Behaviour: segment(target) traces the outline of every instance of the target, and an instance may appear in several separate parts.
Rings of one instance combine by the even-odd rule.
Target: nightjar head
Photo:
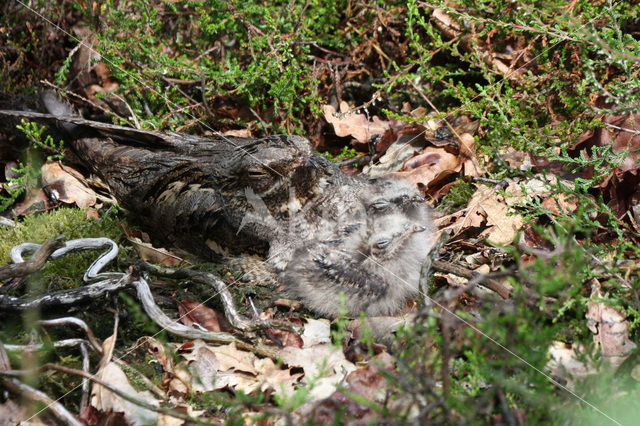
[[[313,195],[319,173],[310,144],[307,140],[301,137],[284,135],[278,135],[265,138],[250,144],[243,145],[239,153],[241,157],[239,163],[232,170],[233,179],[229,180],[229,184],[241,191],[248,187],[264,201],[273,215],[280,215],[288,210],[288,205],[295,202],[294,198],[299,198],[302,203]]]

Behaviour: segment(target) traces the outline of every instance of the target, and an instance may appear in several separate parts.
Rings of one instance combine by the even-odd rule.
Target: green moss
[[[474,193],[476,189],[474,185],[468,182],[461,180],[452,185],[448,193],[444,196],[440,204],[440,208],[454,210],[459,207],[467,205]]]
[[[147,364],[143,363],[137,363],[132,366],[125,364],[121,364],[121,368],[127,377],[130,383],[135,390],[139,392],[149,390],[149,386],[147,384],[142,378],[142,374],[149,378],[155,378],[156,382],[155,384],[159,385],[161,380],[158,374],[158,369],[147,368],[141,369]]]

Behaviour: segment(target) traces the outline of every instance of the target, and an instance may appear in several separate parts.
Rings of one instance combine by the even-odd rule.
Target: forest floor
[[[261,317],[281,326],[232,334],[222,315],[224,302],[211,295],[210,283],[151,275],[152,297],[165,314],[202,333],[192,339],[169,332],[145,314],[137,291],[131,286],[82,304],[0,314],[0,419],[96,424],[274,423],[351,423],[634,424],[640,411],[640,373],[637,344],[640,333],[640,229],[640,9],[634,1],[551,0],[543,4],[502,0],[408,1],[251,2],[207,0],[65,0],[46,6],[35,0],[6,0],[0,8],[0,109],[45,87],[59,91],[87,118],[148,130],[254,137],[280,133],[303,134],[324,156],[339,163],[346,173],[372,176],[395,174],[416,183],[433,209],[436,226],[445,236],[426,292],[400,317],[390,319],[395,335],[374,339],[364,319],[318,319],[293,301],[274,300],[259,282],[244,282],[236,271],[213,265],[194,265],[223,277],[241,314],[248,313],[256,300]],[[105,237],[116,242],[120,253],[109,269],[125,274],[139,258],[168,267],[195,267],[169,248],[158,248],[90,177],[65,165],[68,154],[61,141],[46,139],[38,125],[22,124],[32,147],[17,149],[0,136],[0,265],[9,265],[11,248],[26,241],[41,244],[63,233],[66,240]],[[17,272],[0,266],[0,296],[31,297],[82,286],[82,276],[97,254],[84,252]],[[42,321],[74,316],[58,324]],[[51,198],[53,187],[65,197]]]

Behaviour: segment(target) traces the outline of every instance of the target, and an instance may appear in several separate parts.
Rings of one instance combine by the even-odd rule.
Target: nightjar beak
[[[426,231],[427,228],[424,226],[420,225],[416,225],[414,228],[414,232],[421,232]]]
[[[307,157],[306,157],[301,160],[300,166],[305,167],[310,167],[316,170],[318,170],[318,166],[311,158]]]

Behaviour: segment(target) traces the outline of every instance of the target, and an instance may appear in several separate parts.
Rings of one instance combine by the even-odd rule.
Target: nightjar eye
[[[263,170],[261,169],[248,169],[247,171],[247,175],[250,179],[259,180],[269,178],[269,174]]]
[[[383,249],[389,246],[391,242],[391,240],[389,239],[381,239],[376,242],[376,247],[380,249]]]

